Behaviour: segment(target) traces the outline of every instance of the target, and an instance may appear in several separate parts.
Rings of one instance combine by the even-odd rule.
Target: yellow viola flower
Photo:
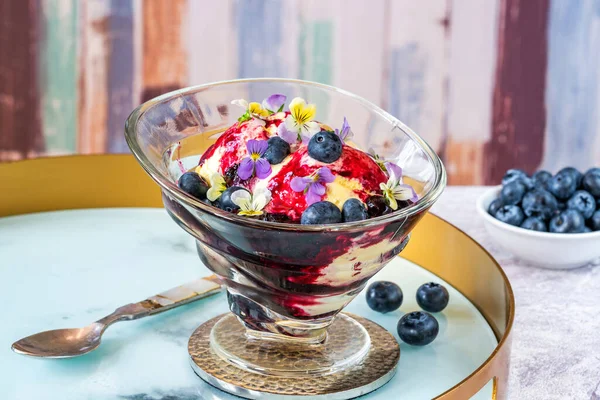
[[[248,107],[248,111],[253,115],[260,117],[267,117],[270,115],[269,111],[263,108],[262,107],[260,103],[256,102],[251,102]]]
[[[289,105],[290,114],[285,121],[285,128],[289,131],[297,133],[303,141],[307,141],[315,134],[319,132],[321,128],[317,122],[313,120],[316,113],[316,106],[313,104],[307,104],[303,98],[295,97]]]
[[[227,188],[227,186],[223,176],[217,173],[213,173],[210,178],[211,187],[207,190],[207,196],[208,200],[212,201],[216,201]]]
[[[252,102],[248,103],[245,99],[237,99],[230,102],[233,104],[241,107],[246,110],[244,114],[237,119],[241,123],[249,120],[253,117],[256,117],[260,119],[267,118],[270,114],[270,112],[262,107],[260,103],[256,102]]]

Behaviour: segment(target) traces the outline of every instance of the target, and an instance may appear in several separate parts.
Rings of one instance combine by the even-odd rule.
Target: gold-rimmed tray
[[[433,273],[450,284],[470,301],[484,317],[498,342],[484,361],[461,381],[436,395],[439,399],[463,399],[471,397],[492,380],[494,387],[491,394],[495,398],[506,398],[506,381],[508,377],[508,360],[510,349],[510,334],[514,313],[514,301],[510,287],[501,269],[490,255],[465,234],[439,218],[428,214],[416,229],[409,245],[402,254],[405,259]],[[160,207],[160,192],[129,156],[75,156],[44,159],[0,165],[0,189],[9,195],[0,200],[0,216],[44,211],[78,208],[132,207]],[[18,366],[24,367],[32,360],[15,361]],[[202,314],[198,314],[197,324],[203,321]],[[139,365],[141,369],[156,367],[149,365]],[[411,296],[413,292],[405,290],[405,296]],[[155,288],[149,288],[147,294],[151,294]],[[403,379],[400,374],[393,379]],[[35,196],[32,192],[30,188],[35,188]],[[63,369],[61,373],[69,373]]]

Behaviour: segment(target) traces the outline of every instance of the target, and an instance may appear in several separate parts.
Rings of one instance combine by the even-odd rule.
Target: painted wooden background
[[[0,161],[43,155],[128,151],[123,138],[123,122],[130,111],[142,101],[183,86],[239,77],[281,76],[313,80],[341,87],[363,96],[390,111],[427,139],[443,157],[453,184],[497,183],[506,168],[519,167],[532,171],[540,167],[555,170],[568,164],[585,169],[600,161],[600,0],[435,0],[424,3],[412,0],[53,0],[0,0]]]

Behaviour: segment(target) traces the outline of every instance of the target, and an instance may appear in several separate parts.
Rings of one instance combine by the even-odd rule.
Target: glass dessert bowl
[[[171,217],[196,240],[198,253],[202,262],[220,278],[227,291],[230,313],[215,324],[210,337],[211,350],[229,363],[251,372],[288,377],[339,372],[359,363],[369,350],[370,337],[362,325],[340,311],[363,289],[368,280],[404,249],[415,225],[438,198],[447,182],[442,162],[426,142],[395,118],[360,97],[326,85],[303,81],[280,79],[251,79],[222,82],[198,86],[169,93],[144,103],[133,112],[126,122],[126,140],[139,163],[161,187],[164,205]],[[323,121],[322,128],[349,118],[352,125],[352,147],[375,150],[374,163],[385,159],[401,167],[403,184],[411,186],[417,196],[411,201],[402,201],[402,207],[375,213],[365,220],[325,224],[298,224],[292,213],[283,218],[258,218],[229,212],[180,189],[177,182],[183,174],[197,167],[204,153],[215,153],[211,147],[226,130],[263,121],[246,121],[252,117],[231,103],[235,99],[262,99],[276,93],[292,99],[302,96],[316,105],[316,120]],[[375,171],[359,170],[361,162],[342,160],[339,172],[331,165],[332,171],[341,174],[354,169],[356,177],[368,180]],[[288,190],[278,194],[281,201],[297,195]],[[324,197],[340,206],[329,191]],[[302,147],[301,134],[292,148]],[[295,357],[279,357],[283,351]],[[370,204],[375,211],[381,204]]]

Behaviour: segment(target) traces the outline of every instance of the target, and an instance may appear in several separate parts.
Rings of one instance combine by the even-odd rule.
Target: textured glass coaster
[[[215,354],[210,347],[210,332],[213,327],[223,316],[216,317],[201,325],[191,336],[188,346],[192,368],[201,378],[212,385],[232,394],[251,399],[311,399],[321,397],[334,400],[353,398],[370,392],[382,386],[394,376],[400,353],[398,343],[391,333],[371,321],[355,315],[349,315],[352,319],[364,327],[370,338],[370,346],[368,352],[361,362],[347,369],[337,372],[321,375],[307,374],[301,378],[261,374],[247,371],[237,367]],[[335,327],[332,323],[331,332],[344,337],[344,327],[352,327],[341,317],[339,326]],[[288,356],[280,351],[276,354],[285,363],[286,358],[297,358],[297,352],[292,351]]]

